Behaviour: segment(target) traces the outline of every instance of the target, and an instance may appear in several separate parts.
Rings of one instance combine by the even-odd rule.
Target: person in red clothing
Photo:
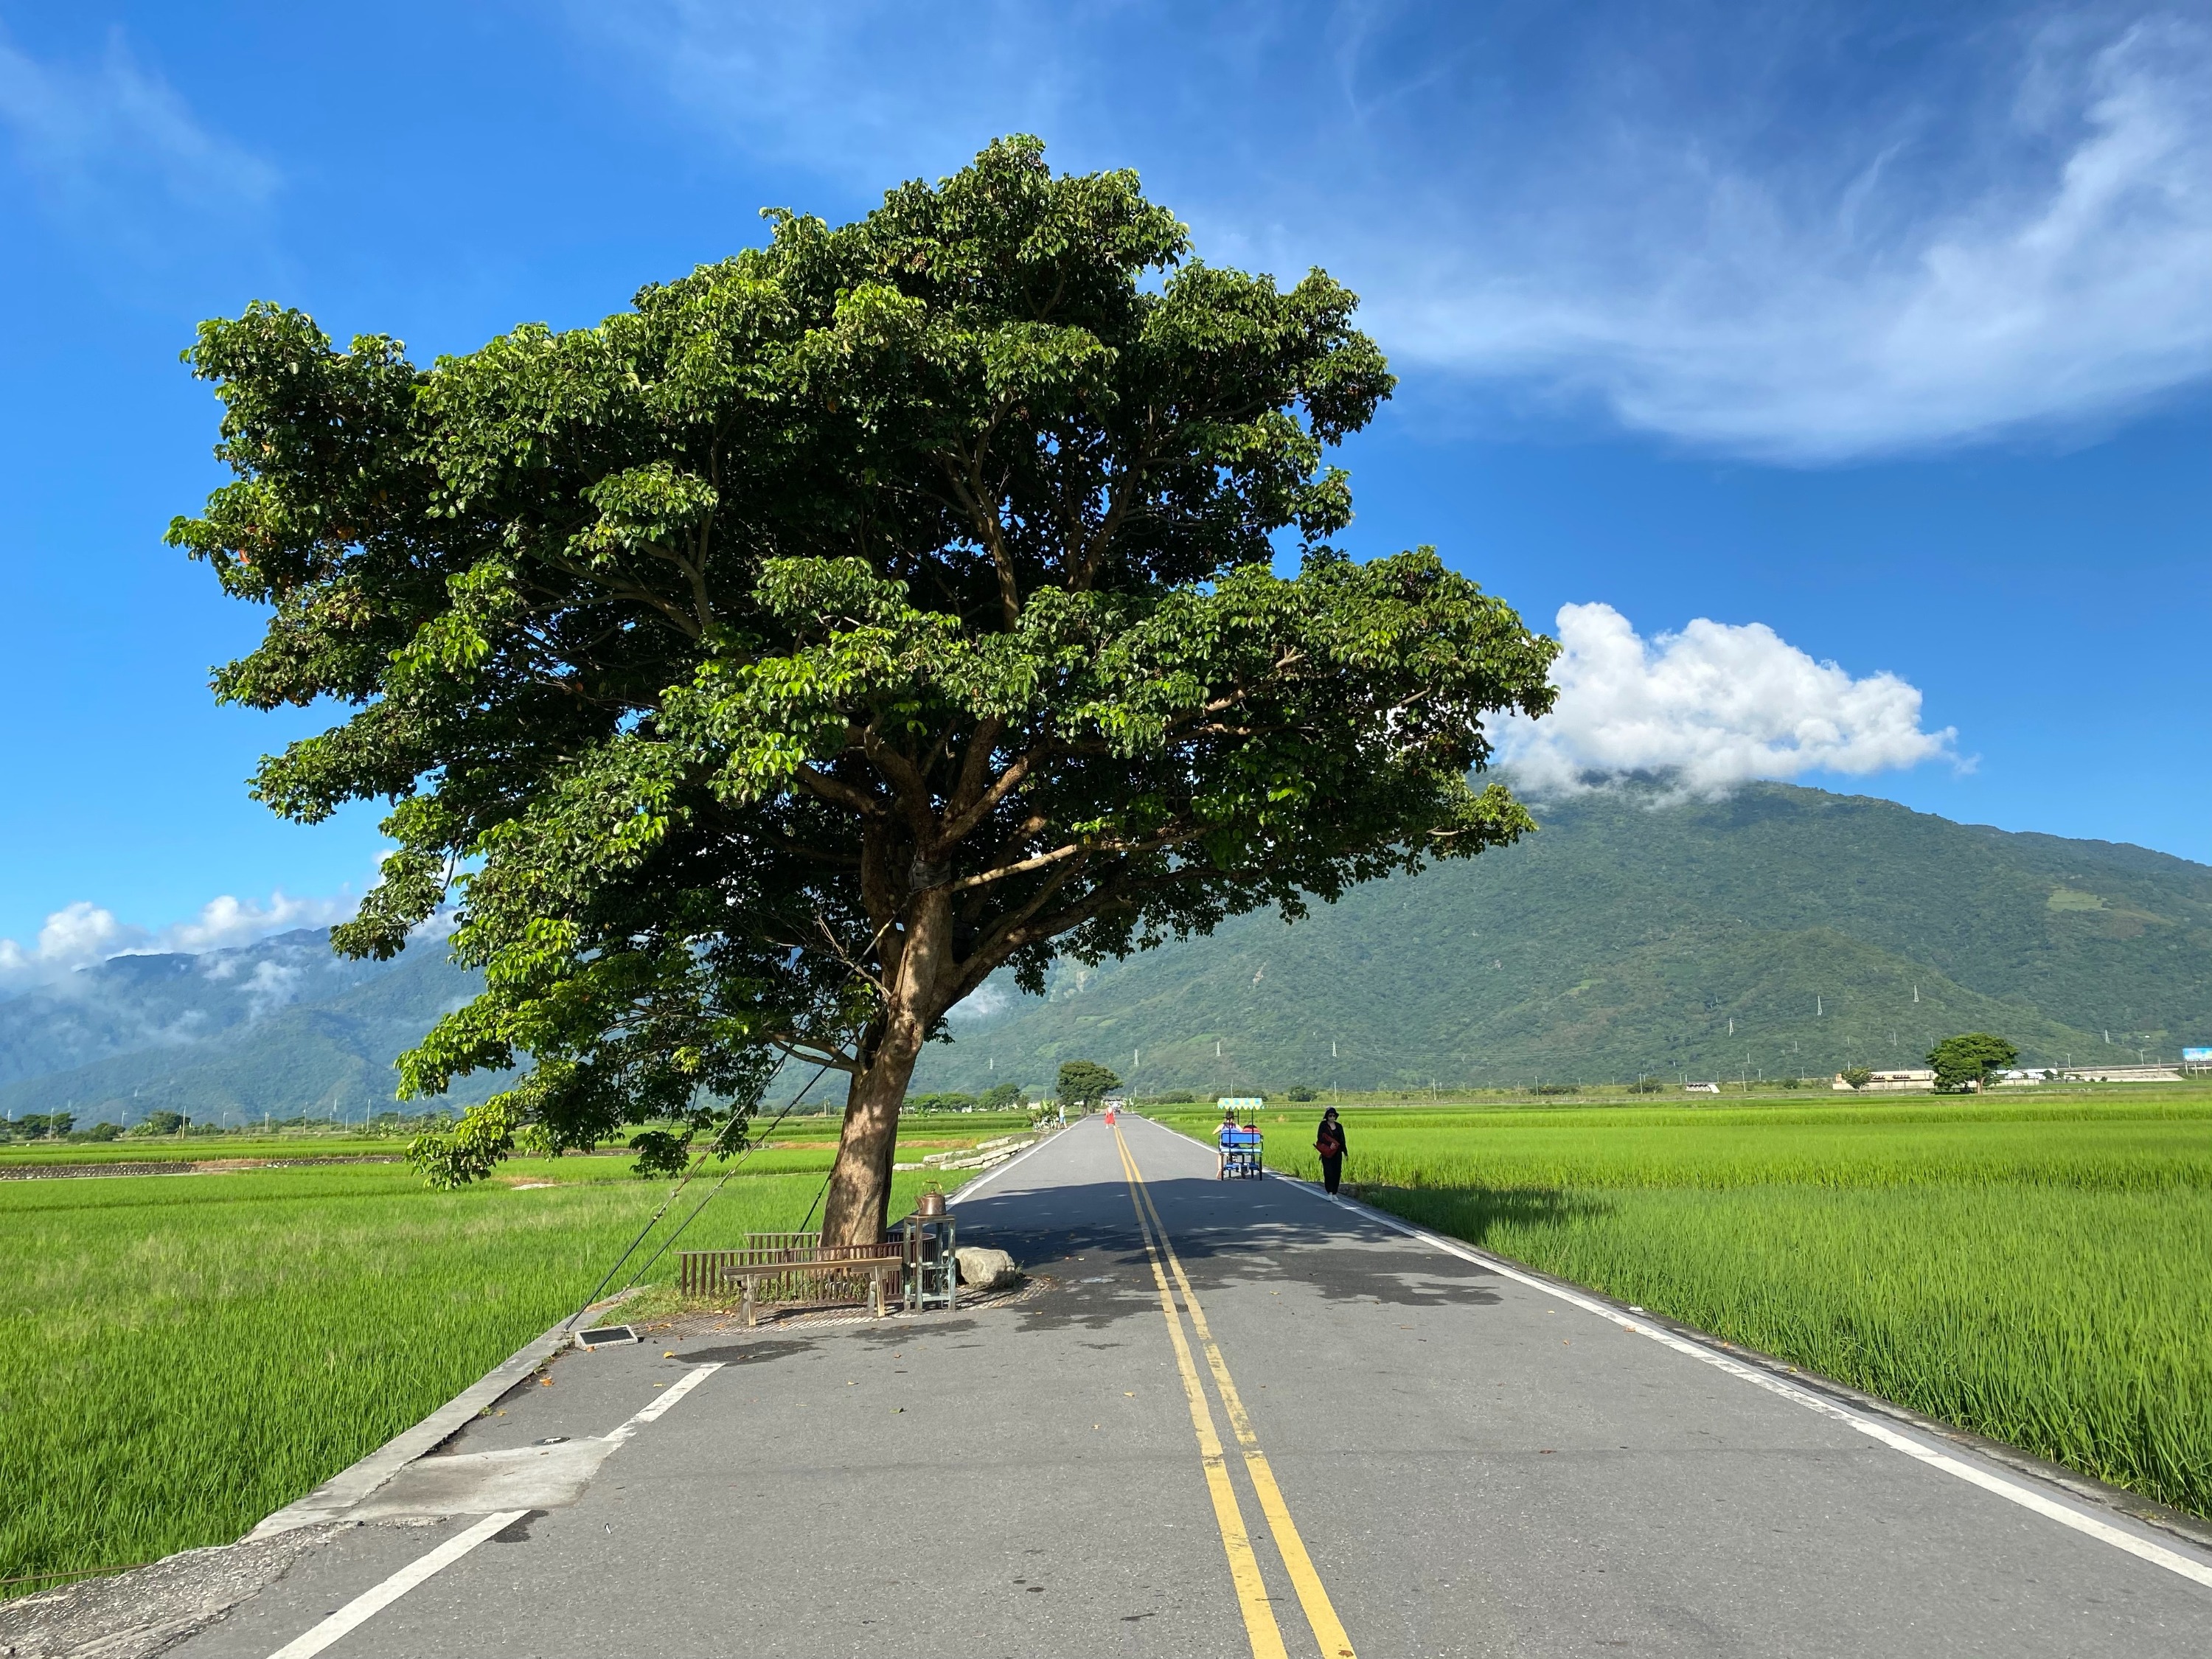
[[[1326,1109],[1318,1127],[1315,1148],[1320,1158],[1325,1191],[1332,1195],[1338,1192],[1344,1158],[1347,1150],[1347,1141],[1335,1107],[1332,1106]]]

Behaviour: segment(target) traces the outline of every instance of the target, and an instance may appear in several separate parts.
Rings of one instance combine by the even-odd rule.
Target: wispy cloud
[[[0,939],[0,988],[13,988],[55,980],[77,969],[118,956],[167,952],[193,954],[251,944],[275,933],[299,928],[325,927],[348,919],[359,903],[356,897],[296,898],[277,891],[265,903],[225,896],[210,901],[195,915],[155,930],[122,921],[110,910],[85,900],[71,903],[48,915],[35,940],[27,947],[11,939]]]
[[[1490,240],[1401,247],[1376,262],[1380,323],[1407,354],[1471,375],[1599,399],[1625,424],[1755,458],[1809,463],[1956,444],[2010,431],[2106,420],[2212,374],[2212,30],[2154,16],[2094,46],[2076,28],[2045,30],[2009,62],[2011,98],[1976,131],[1937,140],[1924,111],[1893,111],[1869,132],[1838,131],[1819,171],[1717,152],[1692,129],[1643,126],[1628,159],[1588,190],[1561,176],[1552,206],[1516,213]]]
[[[1553,673],[1559,694],[1554,712],[1537,721],[1513,716],[1499,730],[1500,757],[1533,791],[1557,793],[1587,787],[1594,776],[1653,772],[1670,773],[1693,793],[1717,793],[1753,779],[1789,779],[1815,772],[1863,775],[1956,757],[1954,729],[1923,730],[1921,691],[1893,673],[1879,672],[1856,678],[1833,662],[1819,662],[1763,624],[1732,625],[1697,618],[1680,632],[1645,639],[1610,605],[1564,605],[1556,620],[1563,650]]]
[[[1583,14],[1532,4],[1432,10],[1348,3],[1181,8],[1145,0],[1044,9],[987,0],[961,6],[794,8],[680,3],[577,12],[580,26],[647,64],[679,106],[755,155],[854,187],[947,170],[995,131],[1038,131],[1064,165],[1140,165],[1154,193],[1191,219],[1209,256],[1295,270],[1320,261],[1361,289],[1368,320],[1398,360],[1507,409],[1576,409],[1711,451],[1791,463],[1831,462],[2106,422],[2212,376],[2212,32],[2197,12],[2106,6],[1979,11],[1952,20],[1910,5],[1620,9],[1601,27]]]
[[[228,215],[252,211],[269,203],[281,180],[272,163],[209,128],[164,78],[140,64],[120,33],[115,33],[96,63],[82,66],[36,59],[0,33],[0,126],[8,135],[16,167],[47,210],[81,226],[133,243],[146,240],[148,206]]]

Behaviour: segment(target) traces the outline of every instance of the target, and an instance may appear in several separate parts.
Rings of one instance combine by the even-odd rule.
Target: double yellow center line
[[[1119,1125],[1113,1130],[1182,1382],[1212,1500],[1255,1659],[1288,1659],[1226,1463],[1224,1451],[1176,1305],[1176,1290],[1205,1355],[1264,1516],[1323,1659],[1355,1659],[1354,1650],[1297,1530],[1224,1361]]]

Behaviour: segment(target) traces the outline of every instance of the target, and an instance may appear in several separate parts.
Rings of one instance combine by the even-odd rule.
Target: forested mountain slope
[[[472,994],[477,980],[449,963],[438,943],[416,945],[389,963],[338,959],[322,929],[295,931],[241,950],[204,954],[118,957],[73,975],[66,984],[0,1003],[0,1116],[68,1111],[84,1127],[103,1120],[125,1125],[166,1109],[210,1123],[311,1114],[354,1121],[393,1105],[393,1059],[443,1012]],[[456,1105],[483,1097],[501,1079],[464,1079],[451,1099]]]
[[[1965,826],[1874,799],[1765,784],[1716,801],[1679,800],[1656,786],[1626,786],[1539,807],[1542,831],[1517,847],[1357,890],[1290,928],[1269,914],[1237,919],[1215,935],[1093,969],[1063,963],[1043,1000],[988,992],[924,1057],[916,1091],[1015,1083],[1047,1087],[1062,1059],[1095,1058],[1146,1091],[1598,1081],[1637,1076],[1824,1075],[1846,1064],[1912,1063],[1936,1036],[1980,1027],[2009,1035],[2034,1062],[2117,1060],[2212,1041],[2212,868],[2136,848]],[[0,1115],[69,1110],[83,1124],[178,1109],[202,1121],[333,1114],[355,1120],[392,1104],[394,1057],[477,983],[426,942],[390,963],[343,962],[315,929],[207,956],[123,957],[0,1005]],[[478,1100],[502,1079],[467,1079],[452,1103]]]
[[[1540,806],[1541,832],[1517,847],[1358,890],[1291,928],[1270,915],[1238,919],[1216,934],[1093,969],[1064,963],[1044,1000],[999,997],[997,1011],[956,1021],[957,1042],[929,1051],[916,1088],[971,1087],[1000,1079],[1041,1085],[1065,1057],[1106,1060],[1139,1089],[1568,1081],[1656,1075],[1824,1074],[1847,1064],[1913,1063],[1935,1037],[1967,1028],[2000,1030],[2038,1062],[2113,1060],[2212,1040],[2212,868],[2137,848],[1961,825],[1886,801],[1780,785],[1750,786],[1720,801],[1680,800],[1656,785],[1628,785]]]

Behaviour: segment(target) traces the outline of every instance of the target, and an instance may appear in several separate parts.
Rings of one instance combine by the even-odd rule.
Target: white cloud
[[[351,917],[359,902],[352,897],[293,898],[279,890],[265,905],[224,895],[206,903],[196,917],[165,928],[147,949],[194,953],[248,944],[270,934],[302,927],[326,927]]]
[[[1718,159],[1686,132],[1647,131],[1646,158],[1609,181],[1638,185],[1636,202],[1563,192],[1554,208],[1516,219],[1490,244],[1466,251],[1417,243],[1374,262],[1372,319],[1401,353],[1471,374],[1599,398],[1624,423],[1737,454],[1793,462],[1827,462],[2112,417],[2212,374],[2212,30],[2157,17],[2086,53],[2072,32],[2045,38],[2019,69],[2016,97],[1987,145],[2008,153],[1945,189],[1905,133],[1882,143],[1855,175],[1792,202],[1789,179],[1746,158]],[[1619,240],[1612,250],[1593,252],[1594,218]]]
[[[0,939],[0,987],[18,987],[55,980],[73,970],[118,956],[169,952],[192,954],[247,945],[275,933],[299,928],[328,926],[350,917],[359,901],[352,897],[295,898],[277,891],[264,903],[224,895],[206,903],[196,915],[155,930],[124,923],[111,911],[86,901],[77,901],[48,915],[33,944],[27,947],[10,939]]]
[[[206,128],[167,82],[137,64],[119,33],[112,35],[98,64],[85,70],[37,60],[0,36],[0,125],[11,135],[19,164],[56,210],[133,240],[143,236],[137,222],[149,195],[197,212],[252,210],[264,204],[278,186],[279,172],[268,161]]]
[[[2025,432],[2090,430],[2212,377],[2212,31],[2198,11],[2021,5],[1945,18],[1918,9],[1657,8],[1590,29],[1571,10],[1234,4],[1200,12],[1142,1],[1042,9],[988,0],[945,8],[670,3],[574,11],[580,27],[647,65],[677,104],[757,155],[861,189],[950,169],[994,132],[1039,131],[1062,166],[1139,165],[1153,194],[1188,217],[1207,257],[1293,272],[1321,262],[1364,294],[1365,321],[1399,362],[1510,407],[1595,408],[1613,422],[1716,452],[1802,465],[1935,449]]]
[[[1861,775],[1956,757],[1954,729],[1923,730],[1921,691],[1892,673],[1854,678],[1836,663],[1816,661],[1763,624],[1730,625],[1698,618],[1680,632],[1644,640],[1621,614],[1604,603],[1562,606],[1555,624],[1564,648],[1552,677],[1559,694],[1553,713],[1536,721],[1515,715],[1499,728],[1499,756],[1533,791],[1557,793],[1585,787],[1591,774],[1673,772],[1691,792],[1713,794],[1752,779],[1788,779],[1818,771]]]

